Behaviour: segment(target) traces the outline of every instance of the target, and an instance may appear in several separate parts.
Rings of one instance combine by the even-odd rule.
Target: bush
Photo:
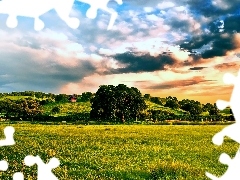
[[[60,113],[60,108],[57,106],[56,106],[52,108],[51,112],[54,114]]]

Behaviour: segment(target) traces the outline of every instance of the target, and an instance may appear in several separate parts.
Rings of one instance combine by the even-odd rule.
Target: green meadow
[[[35,125],[21,123],[23,124],[11,124],[15,129],[15,136],[16,145],[1,147],[0,159],[5,160],[9,163],[9,167],[7,171],[1,171],[0,174],[1,179],[12,179],[14,172],[23,172],[25,179],[37,179],[37,165],[30,167],[24,165],[24,158],[28,155],[39,155],[46,164],[50,158],[55,157],[60,160],[60,166],[53,170],[54,174],[61,180],[100,179],[105,180],[109,179],[146,180],[150,179],[154,180],[195,179],[208,179],[205,175],[206,171],[218,176],[221,176],[226,170],[228,166],[221,164],[218,160],[220,154],[224,152],[233,157],[237,150],[239,145],[230,139],[226,138],[222,146],[217,146],[212,143],[212,136],[226,126],[220,125],[196,125],[192,126],[164,125],[84,125]],[[4,138],[3,130],[8,124],[0,124],[1,138]]]

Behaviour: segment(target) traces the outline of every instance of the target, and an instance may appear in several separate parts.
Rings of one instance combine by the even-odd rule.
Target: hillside
[[[54,102],[43,105],[44,114],[47,114],[57,116],[65,116],[70,114],[79,113],[89,113],[91,110],[91,105],[90,101],[85,101],[87,102]],[[148,107],[147,110],[163,110],[168,112],[173,113],[176,115],[179,115],[187,113],[187,112],[179,108],[180,109],[174,109],[167,107],[165,107],[162,105],[157,104],[149,100],[145,100],[146,103]],[[0,101],[6,99],[17,100],[31,97],[37,99],[41,101],[42,100],[47,99],[47,97],[36,98],[35,96],[12,95],[8,95],[3,97],[2,98],[1,96]],[[222,111],[219,112],[223,115],[227,115],[230,114],[230,110],[231,109],[227,108]],[[60,110],[60,112],[54,114],[51,112],[54,107],[58,107]],[[202,115],[207,115],[207,112],[203,112]],[[160,99],[164,102],[165,97]]]

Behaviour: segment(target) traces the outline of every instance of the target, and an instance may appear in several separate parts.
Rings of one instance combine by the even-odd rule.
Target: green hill
[[[88,102],[77,102],[73,103],[69,102],[61,103],[54,103],[48,104],[43,106],[44,110],[45,113],[50,114],[51,114],[51,110],[55,107],[59,107],[60,109],[60,113],[54,115],[58,116],[62,116],[70,114],[77,113],[90,112],[91,110],[91,104],[88,100]]]
[[[87,113],[91,111],[91,104],[88,100],[87,102],[74,102],[76,103],[68,102],[55,102],[44,105],[43,108],[45,114],[52,114],[51,111],[54,107],[59,107],[60,111],[61,112],[54,115],[57,116],[63,116],[76,113]],[[146,103],[148,107],[147,110],[162,110],[167,111],[173,113],[177,115],[185,114],[187,112],[181,109],[173,109],[154,103],[149,100],[145,100]],[[1,97],[0,100],[9,99],[13,100],[17,100],[32,97],[33,99],[33,96],[29,96],[13,95],[9,95],[7,96]],[[224,115],[229,115],[230,113],[230,108],[227,108],[220,112]],[[47,98],[35,98],[41,100],[45,99]],[[209,113],[203,112],[202,115],[205,115]]]
[[[63,116],[69,114],[75,113],[90,112],[91,110],[91,104],[88,100],[87,102],[77,102],[73,103],[69,102],[61,103],[53,103],[42,106],[44,107],[44,112],[48,114],[51,114],[51,110],[55,107],[59,107],[60,109],[60,113],[54,115],[59,116]],[[187,112],[181,109],[176,110],[166,107],[159,105],[150,101],[145,101],[148,107],[147,110],[164,110],[173,113],[177,115],[186,113]]]

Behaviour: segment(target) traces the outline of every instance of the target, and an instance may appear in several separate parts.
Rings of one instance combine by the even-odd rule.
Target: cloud
[[[149,13],[155,10],[154,9],[153,7],[144,7],[144,11],[147,13]]]
[[[200,48],[201,53],[197,53],[204,59],[211,58],[219,56],[226,56],[229,51],[232,51],[238,48],[239,48],[239,43],[236,43],[237,33],[238,32],[240,32],[240,24],[239,20],[240,16],[238,15],[234,15],[226,18],[223,22],[224,22],[224,26],[222,25],[222,21],[216,20],[213,21],[208,24],[209,30],[210,28],[210,33],[206,34],[206,33],[196,36],[193,36],[191,40],[189,42],[180,44],[180,47],[191,52],[196,51]],[[223,26],[223,31],[219,31]],[[203,49],[204,46],[209,48]]]
[[[2,78],[0,80],[0,90],[6,91],[7,88],[9,91],[32,90],[39,90],[56,92],[65,82],[74,82],[78,81],[87,75],[95,71],[96,69],[92,62],[87,59],[78,59],[78,53],[80,52],[84,53],[82,45],[69,40],[68,37],[63,35],[57,36],[57,33],[52,33],[49,31],[42,31],[41,33],[31,34],[26,33],[23,39],[17,37],[10,42],[4,39],[4,36],[0,45],[0,51],[1,55],[0,59],[1,65],[0,70]]]
[[[189,70],[201,70],[207,67],[191,67],[193,68],[189,68]]]
[[[152,15],[146,15],[146,19],[150,21],[158,21],[159,19],[159,17],[154,14],[150,14]]]
[[[155,83],[151,85],[147,85],[151,83],[147,82],[142,82],[137,84],[141,84],[140,86],[144,89],[159,89],[157,90],[166,89],[170,89],[175,88],[186,87],[199,84],[209,82],[214,80],[205,80],[204,77],[200,76],[195,76],[189,79],[179,80],[177,80],[167,81],[162,83],[158,83],[158,84]]]
[[[118,74],[119,73],[128,73],[135,72],[133,73],[142,72],[152,72],[158,70],[164,70],[165,68],[165,66],[173,66],[176,62],[177,61],[170,56],[161,54],[157,56],[152,56],[148,53],[144,54],[139,54],[131,52],[124,52],[126,53],[118,54],[111,56],[120,63],[126,65],[124,68],[110,69],[110,73]]]
[[[166,1],[168,2],[163,2],[158,4],[157,7],[160,9],[164,9],[171,8],[175,6],[176,5],[172,2]]]
[[[225,71],[229,71],[233,72],[234,71],[238,71],[239,68],[240,70],[240,63],[238,62],[231,62],[227,63],[224,63],[215,65],[215,66],[214,68],[219,71],[221,72]]]
[[[240,1],[238,0],[230,0],[232,1],[224,0],[213,0],[212,3],[212,5],[219,9],[220,9],[224,12],[233,11],[239,8],[240,7],[239,4]]]

